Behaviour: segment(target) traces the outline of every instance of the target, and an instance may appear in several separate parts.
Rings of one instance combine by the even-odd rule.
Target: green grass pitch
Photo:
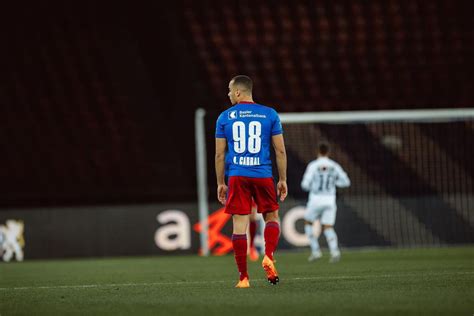
[[[237,274],[233,256],[203,258],[195,256],[169,256],[155,257],[36,261],[18,263],[0,264],[0,315],[199,315],[381,315],[474,315],[474,247],[469,247],[445,248],[357,251],[344,251],[341,263],[329,264],[327,252],[319,262],[311,263],[306,262],[307,252],[279,253],[276,257],[281,282],[276,287],[268,284],[259,263],[249,262],[251,289],[235,289]]]

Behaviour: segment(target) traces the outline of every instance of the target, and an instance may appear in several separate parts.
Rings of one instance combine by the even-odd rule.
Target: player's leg
[[[313,225],[314,221],[318,218],[318,210],[317,206],[308,203],[305,214],[304,218],[305,222],[305,226],[304,227],[305,233],[309,240],[311,250],[311,254],[308,259],[309,262],[314,261],[322,257],[322,255],[318,241],[318,237],[314,233]]]
[[[322,253],[319,245],[318,238],[315,236],[313,226],[313,222],[311,222],[305,221],[305,233],[307,236],[309,240],[311,251],[311,253],[308,259],[309,262],[315,261],[322,257]]]
[[[23,251],[18,242],[17,242],[13,244],[13,250],[15,255],[16,261],[23,261]]]
[[[254,198],[257,205],[257,211],[263,214],[265,222],[264,236],[265,244],[265,254],[262,262],[262,266],[266,272],[268,281],[273,284],[277,284],[279,280],[278,273],[275,266],[274,259],[274,253],[277,247],[280,235],[280,228],[278,211],[279,207],[277,200],[277,196],[275,186],[272,178],[266,178],[262,179],[254,179]]]
[[[334,228],[335,221],[336,217],[336,213],[337,209],[335,205],[329,205],[323,212],[321,217],[321,221],[323,232],[326,238],[330,252],[331,257],[329,262],[338,262],[340,259],[340,251],[338,245],[338,238]]]
[[[265,255],[269,257],[273,261],[273,256],[278,244],[280,234],[280,230],[278,210],[272,212],[268,212],[263,214],[265,222],[264,241],[265,239]]]
[[[226,208],[225,213],[232,214],[233,222],[233,230],[232,241],[234,252],[235,260],[239,273],[239,281],[236,287],[241,288],[249,287],[249,278],[247,270],[247,232],[249,219],[249,215],[251,211],[251,195],[247,180],[243,177],[229,177],[229,191],[226,203]]]
[[[257,207],[255,203],[253,201],[252,206],[252,211],[250,215],[249,216],[249,240],[250,238],[249,247],[249,257],[251,261],[257,261],[259,256],[258,252],[255,247],[254,241],[255,241],[256,232],[257,228]]]
[[[249,215],[232,215],[233,223],[233,230],[232,241],[234,252],[235,260],[238,268],[239,274],[239,281],[247,280],[247,283],[249,278],[247,270],[247,230],[249,219]]]
[[[3,261],[8,262],[10,261],[13,255],[13,250],[10,243],[8,241],[4,244],[4,248]]]
[[[331,262],[338,262],[340,259],[340,251],[338,245],[338,238],[333,226],[327,225],[323,225],[323,229],[329,248],[331,256],[330,261]]]
[[[280,230],[278,210],[270,212],[264,213],[263,215],[265,222],[264,238],[265,242],[265,254],[262,262],[262,266],[266,272],[268,281],[275,286],[279,282],[279,278],[278,273],[275,266],[274,253],[277,247],[279,239],[280,234]]]

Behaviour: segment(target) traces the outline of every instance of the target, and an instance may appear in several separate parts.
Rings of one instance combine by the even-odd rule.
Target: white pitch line
[[[186,285],[201,284],[224,283],[231,283],[236,280],[210,280],[208,281],[194,281],[162,282],[140,283],[122,283],[100,284],[72,285],[42,286],[13,287],[9,288],[6,287],[0,288],[0,291],[17,290],[55,289],[77,289],[96,288],[119,287],[155,286],[158,285]],[[448,272],[428,273],[418,274],[420,273],[402,274],[393,274],[371,275],[356,275],[326,276],[304,277],[298,277],[283,279],[284,282],[292,281],[311,280],[331,280],[375,278],[389,278],[405,276],[420,276],[453,275],[470,275],[474,274],[474,271],[466,271],[464,272]],[[260,282],[266,280],[260,279],[252,280],[252,282]]]
[[[19,290],[42,289],[57,289],[92,288],[115,287],[120,287],[143,286],[166,285],[172,285],[195,284],[201,284],[220,283],[229,282],[221,280],[222,281],[193,281],[171,282],[164,282],[142,283],[125,283],[97,284],[75,285],[69,285],[47,286],[36,286],[22,287],[4,288],[0,288],[0,291],[9,290]]]

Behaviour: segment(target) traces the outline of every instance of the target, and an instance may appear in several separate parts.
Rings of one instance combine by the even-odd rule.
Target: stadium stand
[[[6,49],[0,52],[3,78],[0,85],[0,125],[0,140],[4,149],[0,159],[2,206],[58,204],[189,201],[195,201],[195,177],[193,116],[195,108],[202,106],[208,110],[208,148],[212,148],[212,126],[216,113],[228,105],[227,86],[229,78],[238,73],[246,73],[255,79],[257,101],[274,105],[281,112],[467,107],[472,107],[474,33],[471,23],[472,4],[438,0],[405,2],[323,1],[279,1],[277,5],[270,1],[243,1],[238,4],[215,1],[184,1],[174,4],[142,3],[132,7],[119,4],[112,10],[104,4],[95,6],[62,4],[54,7],[38,4],[23,8],[16,6],[9,19],[4,20],[10,27],[1,29]],[[417,126],[414,132],[433,141],[435,147],[446,151],[447,159],[472,176],[473,169],[457,139],[440,131]],[[369,144],[375,152],[383,152],[395,165],[410,169],[408,156],[390,154],[378,144]],[[446,192],[448,184],[437,182],[428,185],[420,180],[423,186],[413,189],[414,183],[409,183],[410,192]],[[453,135],[472,135],[472,127],[459,125]],[[360,129],[362,136],[377,137],[379,130]],[[333,141],[340,141],[339,146],[348,146],[336,132]],[[169,130],[177,125],[180,129],[171,138]],[[377,170],[366,169],[365,174],[377,174]],[[466,181],[458,171],[457,181]],[[389,187],[391,193],[400,188]],[[174,148],[172,153],[162,148]],[[472,185],[465,188],[472,193]],[[210,193],[214,184],[210,180]]]
[[[226,95],[220,92],[225,90],[227,79],[239,72],[252,74],[257,86],[262,87],[262,96],[267,103],[274,104],[282,111],[373,109],[402,108],[466,107],[472,105],[471,75],[465,68],[473,51],[472,28],[466,28],[470,20],[464,6],[449,1],[412,1],[403,3],[396,1],[375,2],[353,1],[334,2],[316,1],[282,1],[276,6],[268,1],[246,2],[238,6],[216,4],[206,7],[189,0],[184,8],[190,35],[216,98],[221,104],[226,105]]]

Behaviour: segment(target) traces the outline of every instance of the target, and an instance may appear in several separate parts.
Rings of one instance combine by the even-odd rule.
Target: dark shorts
[[[229,189],[226,204],[226,208],[225,212],[229,214],[246,215],[251,214],[252,204],[252,197],[256,204],[258,213],[263,213],[272,212],[278,210],[279,206],[277,202],[277,196],[274,181],[273,183],[273,178],[254,178],[238,176],[229,177],[229,183],[228,185]]]

